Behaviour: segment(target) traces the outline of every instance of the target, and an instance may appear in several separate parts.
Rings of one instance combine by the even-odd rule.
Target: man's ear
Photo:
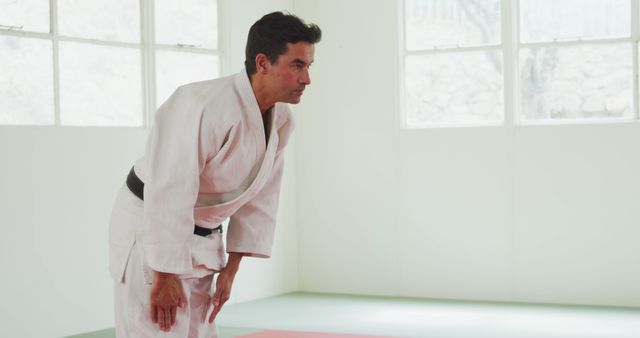
[[[257,73],[258,72],[262,74],[266,74],[270,65],[271,65],[269,58],[264,54],[263,53],[259,53],[258,55],[257,53],[255,60]]]

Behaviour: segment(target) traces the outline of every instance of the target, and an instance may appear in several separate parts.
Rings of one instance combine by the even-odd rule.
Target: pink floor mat
[[[393,338],[391,337],[360,335],[347,334],[325,333],[297,332],[291,331],[277,331],[267,330],[265,331],[238,336],[237,338]]]

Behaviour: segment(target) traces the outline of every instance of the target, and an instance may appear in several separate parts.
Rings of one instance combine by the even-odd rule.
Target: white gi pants
[[[121,236],[119,230],[124,226],[139,227],[142,222],[142,202],[124,186],[121,190],[115,204],[111,219],[110,230],[112,275],[114,276],[114,295],[116,338],[214,338],[218,337],[214,323],[209,324],[207,314],[212,293],[213,271],[219,271],[225,260],[221,234],[215,233],[206,237],[195,236],[196,245],[193,253],[195,262],[205,261],[197,257],[204,256],[215,261],[216,269],[209,268],[215,263],[198,265],[194,270],[196,277],[180,275],[180,279],[188,303],[182,308],[178,308],[175,325],[167,332],[161,331],[158,324],[152,322],[150,318],[150,294],[152,277],[152,271],[146,266],[142,248],[137,242],[131,249],[125,251],[119,250],[119,242],[126,243],[118,240]],[[128,252],[123,275],[119,273],[123,257],[122,252]]]
[[[144,268],[138,253],[138,247],[134,245],[126,270],[123,282],[114,281],[115,311],[116,338],[153,338],[157,337],[176,338],[218,338],[214,324],[209,324],[207,314],[209,309],[211,288],[213,275],[197,278],[184,278],[180,279],[187,301],[187,305],[178,309],[176,316],[176,323],[169,332],[160,331],[158,324],[151,321],[150,316],[150,303],[149,296],[152,285],[147,281]]]

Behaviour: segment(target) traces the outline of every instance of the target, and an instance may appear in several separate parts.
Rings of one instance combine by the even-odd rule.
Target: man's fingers
[[[215,298],[213,302],[214,308],[213,312],[211,314],[209,319],[209,323],[212,323],[223,306],[229,298],[229,294],[225,293],[220,293],[219,297]]]
[[[165,310],[165,316],[164,314],[165,320],[165,327],[166,331],[169,331],[172,325],[172,321],[170,308]]]
[[[217,298],[218,307],[222,307],[229,299],[230,298],[230,294],[226,292],[221,292],[218,299]]]
[[[211,314],[209,318],[209,322],[211,325],[215,319],[217,315],[221,308],[220,306],[215,306],[214,309]]]
[[[150,317],[153,323],[158,323],[157,310],[157,306],[153,305],[151,305],[150,308]]]
[[[221,297],[222,293],[220,288],[217,288],[212,298],[211,302],[214,307],[214,308],[209,318],[209,323],[212,323],[217,315],[221,307]]]
[[[216,288],[216,290],[214,294],[211,299],[212,303],[214,306],[218,306],[221,294],[221,292],[220,288]]]
[[[176,312],[177,308],[175,307],[171,307],[170,310],[170,314],[171,320],[170,322],[171,326],[175,325],[176,321]]]
[[[158,323],[160,327],[161,330],[166,330],[165,325],[165,314],[164,309],[158,309]]]
[[[182,285],[183,284],[178,284],[177,292],[177,303],[176,305],[181,308],[182,308],[187,305],[187,299],[186,294]]]

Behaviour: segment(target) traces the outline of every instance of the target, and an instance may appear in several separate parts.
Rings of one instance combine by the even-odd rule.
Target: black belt
[[[133,166],[128,175],[126,180],[126,184],[130,191],[136,196],[142,200],[144,200],[144,184],[135,173]],[[222,225],[212,229],[199,226],[195,224],[194,230],[194,234],[205,237],[211,234],[216,231],[222,234]]]

